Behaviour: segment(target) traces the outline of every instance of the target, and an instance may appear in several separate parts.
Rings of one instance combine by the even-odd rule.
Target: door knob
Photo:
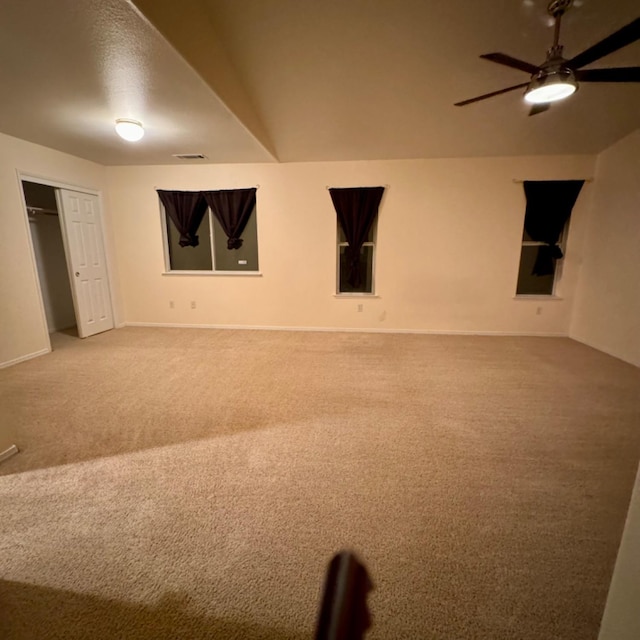
[[[76,277],[79,277],[80,273],[76,271],[75,274]]]

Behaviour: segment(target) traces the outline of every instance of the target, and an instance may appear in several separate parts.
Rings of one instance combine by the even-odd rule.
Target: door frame
[[[103,240],[110,297],[111,312],[114,319],[114,328],[120,327],[119,317],[117,313],[113,289],[113,270],[110,257],[111,250],[105,230],[104,207],[102,191],[76,184],[61,181],[38,175],[32,172],[16,169],[17,177],[24,218],[29,241],[29,249],[34,277],[37,284],[37,291],[45,342],[47,346],[47,352],[51,352],[52,350],[41,285],[30,226],[26,200],[23,187],[23,181],[33,182],[58,189],[64,189],[89,194],[97,197],[100,216],[100,229]],[[64,213],[58,202],[58,195],[56,192],[56,200],[67,267],[67,272],[73,296],[74,310],[77,320],[78,310],[71,280],[72,275],[71,264],[64,222]]]

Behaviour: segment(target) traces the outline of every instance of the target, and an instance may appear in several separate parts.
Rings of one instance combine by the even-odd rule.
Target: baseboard
[[[456,335],[481,336],[543,337],[567,338],[567,333],[543,332],[515,332],[493,331],[449,330],[410,329],[392,328],[356,328],[334,327],[311,327],[289,326],[257,325],[186,324],[181,323],[126,322],[124,326],[139,327],[207,329],[250,330],[316,332],[379,333],[394,334]]]
[[[12,366],[31,359],[50,353],[52,349],[46,348],[32,353],[4,362],[0,363],[0,369]]]
[[[14,444],[13,443],[10,447],[0,453],[0,463],[8,459],[19,452],[19,451],[18,447]]]

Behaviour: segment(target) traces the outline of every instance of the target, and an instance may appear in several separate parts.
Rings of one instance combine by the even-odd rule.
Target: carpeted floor
[[[81,340],[57,334],[53,354],[0,371],[0,420],[16,429],[21,453],[0,465],[0,635],[4,639],[83,638],[297,640],[312,638],[326,564],[334,552],[345,547],[358,551],[376,583],[369,600],[374,620],[368,639],[442,639],[587,640],[596,638],[640,453],[640,370],[568,339],[126,328]]]

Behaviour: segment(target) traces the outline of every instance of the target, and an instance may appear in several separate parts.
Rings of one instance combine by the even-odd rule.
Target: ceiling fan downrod
[[[547,8],[548,13],[554,18],[554,35],[553,44],[547,55],[548,60],[562,58],[562,53],[563,47],[559,43],[561,23],[562,16],[570,9],[573,3],[573,0],[551,0]]]

